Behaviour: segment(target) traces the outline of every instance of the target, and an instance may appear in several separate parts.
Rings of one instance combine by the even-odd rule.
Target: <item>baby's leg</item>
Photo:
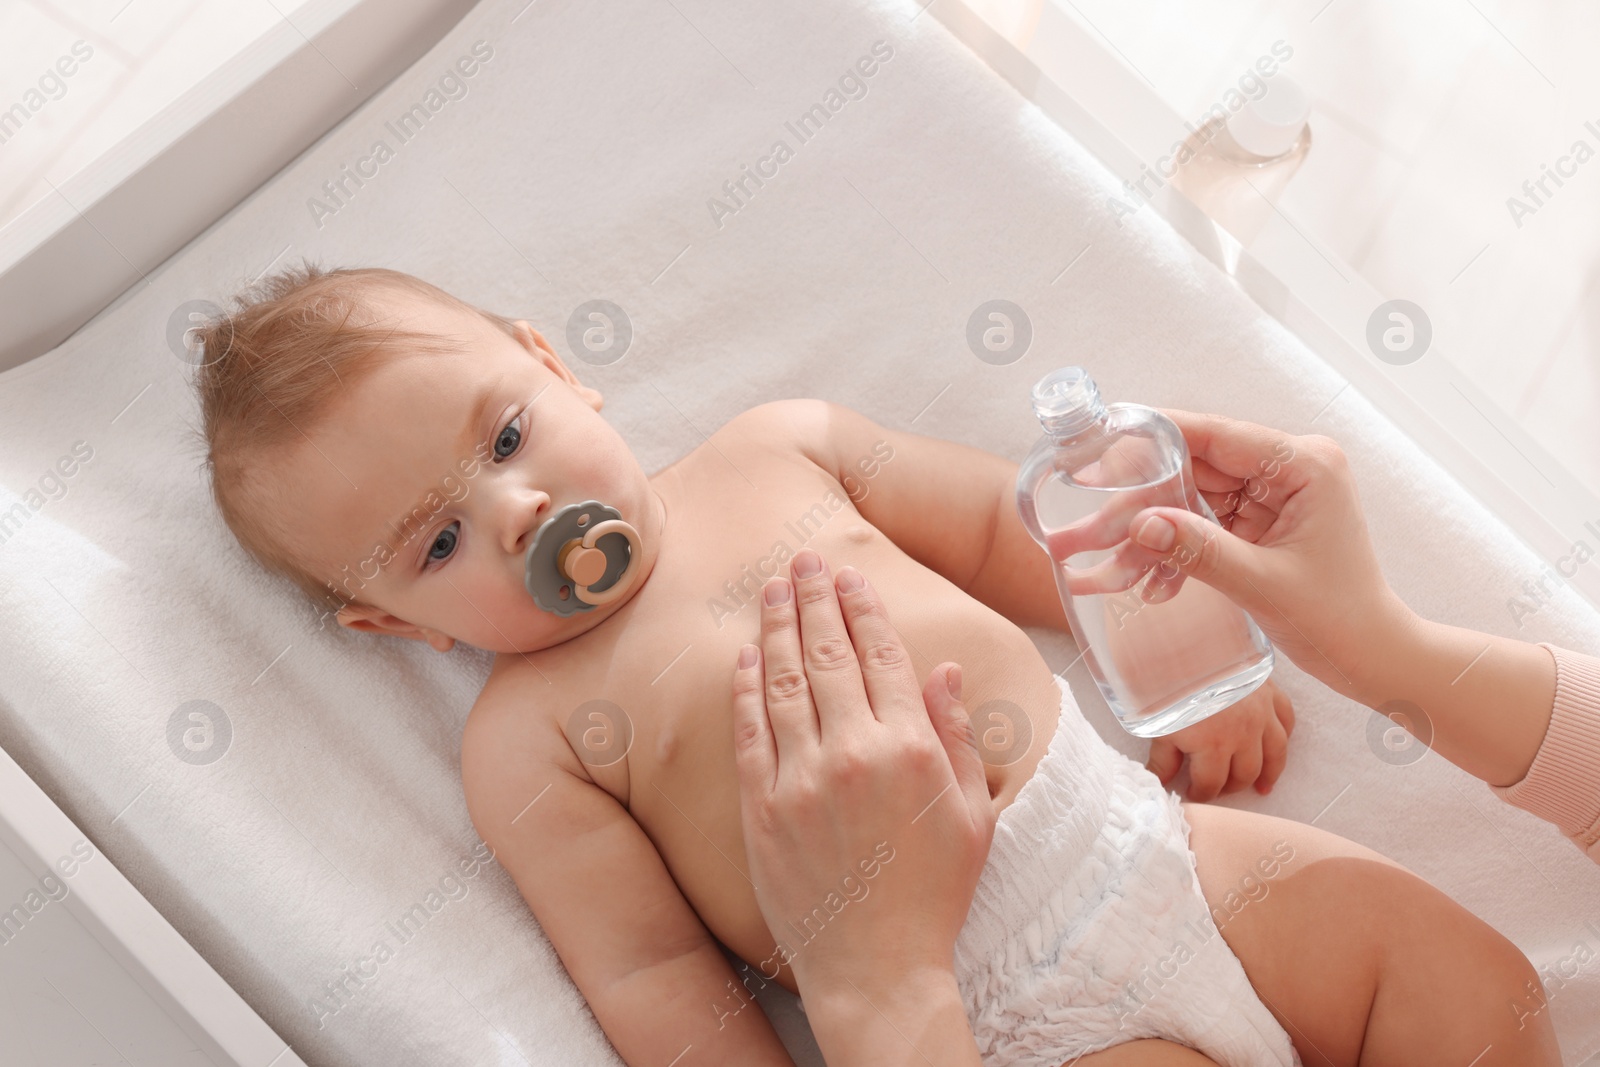
[[[1189,1047],[1161,1040],[1136,1040],[1094,1053],[1081,1056],[1060,1067],[1217,1067],[1214,1061]]]
[[[1306,1067],[1383,1067],[1435,1062],[1484,1067],[1561,1064],[1548,1012],[1528,1015],[1529,983],[1538,988],[1537,972],[1515,946],[1431,885],[1376,852],[1311,826],[1259,814],[1201,804],[1184,804],[1201,889],[1224,936],[1262,1000],[1288,1032]]]

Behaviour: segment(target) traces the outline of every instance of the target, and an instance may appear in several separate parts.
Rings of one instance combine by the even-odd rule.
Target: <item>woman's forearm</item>
[[[891,983],[876,983],[861,975],[862,987],[846,978],[829,989],[806,991],[803,1003],[811,1029],[829,1067],[930,1067],[981,1067],[981,1061],[952,971],[929,971],[907,976]]]
[[[1379,711],[1412,714],[1403,704],[1415,705],[1425,717],[1422,728],[1401,721],[1449,761],[1493,786],[1508,786],[1525,777],[1549,725],[1557,675],[1551,653],[1538,645],[1426,620],[1412,614],[1397,620],[1386,640],[1371,646],[1382,651],[1367,663],[1352,666],[1361,702]]]

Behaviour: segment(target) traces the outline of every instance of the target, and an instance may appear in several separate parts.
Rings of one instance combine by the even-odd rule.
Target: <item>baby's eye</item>
[[[502,429],[495,442],[494,451],[497,460],[508,458],[516,451],[521,439],[521,431],[519,426],[520,416],[519,419],[512,422]]]
[[[454,552],[458,539],[458,532],[459,522],[450,525],[439,532],[430,548],[428,556],[428,563],[440,562],[449,558]]]

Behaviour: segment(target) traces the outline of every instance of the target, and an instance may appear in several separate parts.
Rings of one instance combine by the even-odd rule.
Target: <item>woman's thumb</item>
[[[969,807],[976,811],[993,813],[983,761],[979,752],[976,734],[967,711],[960,698],[961,686],[961,667],[947,662],[933,672],[924,688],[924,699],[932,723],[948,756],[958,784],[967,798]]]
[[[1187,577],[1198,579],[1242,604],[1252,603],[1257,599],[1250,581],[1259,571],[1257,558],[1258,548],[1201,516],[1181,508],[1148,508],[1136,516],[1130,525],[1131,538],[1142,547],[1163,554],[1163,562],[1157,568],[1170,576],[1173,568]]]

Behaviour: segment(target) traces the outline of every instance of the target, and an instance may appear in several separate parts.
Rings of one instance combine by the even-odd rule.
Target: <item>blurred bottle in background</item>
[[[1248,247],[1275,211],[1274,203],[1308,154],[1312,138],[1308,120],[1311,104],[1310,95],[1297,83],[1281,73],[1267,81],[1267,92],[1229,116],[1213,116],[1184,142],[1194,156],[1181,165],[1171,183],[1242,246]]]

